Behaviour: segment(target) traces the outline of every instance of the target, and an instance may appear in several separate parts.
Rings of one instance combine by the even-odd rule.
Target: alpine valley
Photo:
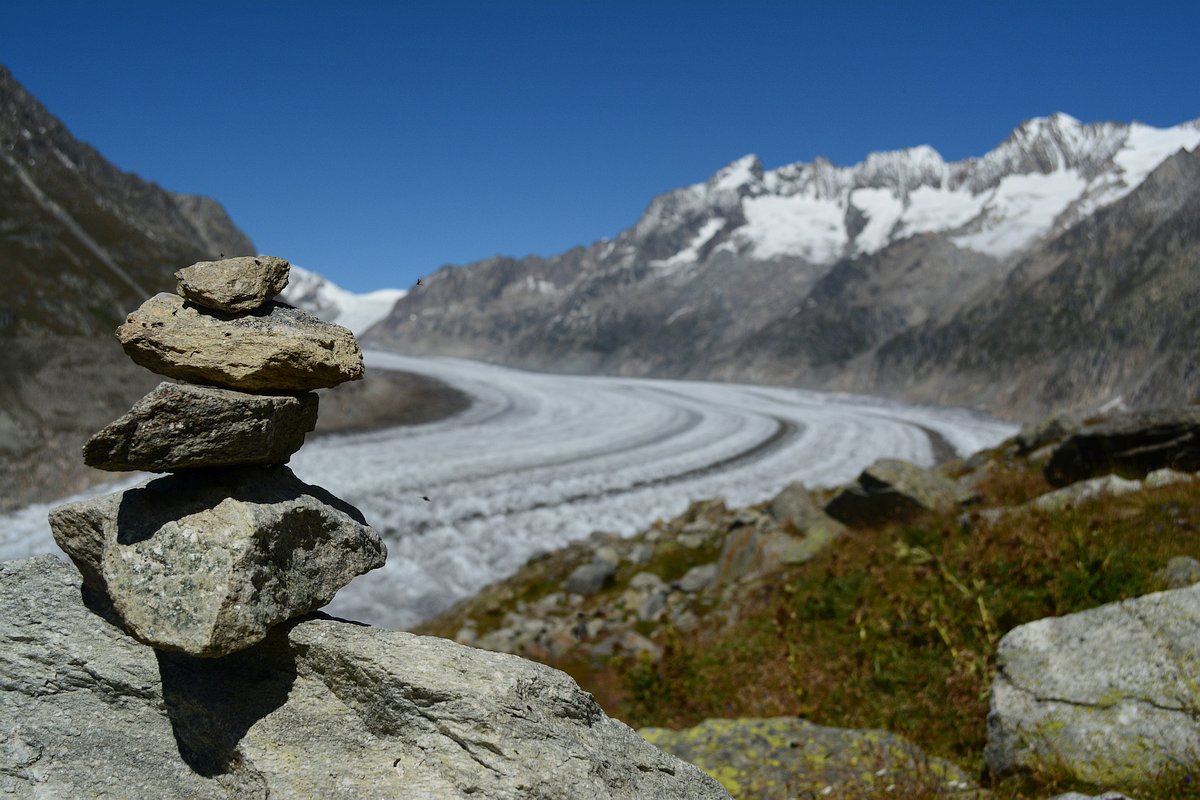
[[[615,237],[551,257],[497,258],[438,270],[365,335],[365,342],[414,354],[452,355],[550,371],[746,381],[861,392],[920,402],[974,406],[1002,416],[1027,418],[1065,407],[1140,406],[1188,402],[1194,398],[1200,306],[1200,119],[1160,130],[1137,123],[1083,123],[1062,113],[1026,121],[983,157],[948,163],[928,145],[869,155],[862,163],[844,168],[820,159],[766,170],[755,155],[738,159],[705,181],[655,197],[636,224]]]

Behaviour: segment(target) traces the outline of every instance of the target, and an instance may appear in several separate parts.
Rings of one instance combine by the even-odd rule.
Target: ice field
[[[336,615],[387,626],[408,627],[515,570],[531,556],[600,530],[631,534],[657,519],[675,516],[696,498],[723,497],[733,506],[767,500],[793,479],[815,486],[846,482],[876,458],[889,456],[929,465],[933,460],[932,431],[962,455],[996,443],[1016,430],[1012,425],[959,409],[908,406],[871,398],[738,384],[541,374],[456,359],[416,358],[368,351],[365,358],[369,369],[400,369],[432,375],[471,394],[475,403],[465,413],[432,424],[311,438],[289,464],[301,480],[323,486],[358,507],[388,543],[387,566],[355,580],[324,610]],[[56,551],[45,517],[51,504],[40,504],[0,517],[0,560]],[[141,475],[87,491],[87,497],[144,480]]]

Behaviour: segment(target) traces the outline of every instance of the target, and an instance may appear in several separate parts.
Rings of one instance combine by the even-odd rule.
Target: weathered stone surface
[[[303,391],[332,386],[364,376],[361,350],[350,330],[320,320],[307,312],[274,302],[245,315],[236,316],[199,308],[172,294],[161,293],[144,302],[117,330],[117,336],[131,360],[159,374],[189,381],[251,391]]]
[[[872,788],[877,792],[891,792],[897,797],[915,796],[921,788],[920,796],[932,796],[934,791],[955,793],[976,788],[963,771],[950,762],[925,755],[919,748],[895,734],[880,730],[857,730],[822,727],[795,717],[759,719],[710,719],[691,729],[677,731],[659,728],[645,728],[640,733],[655,745],[699,767],[720,781],[734,796],[767,800],[790,800],[797,797],[822,796],[848,796],[850,792]]]
[[[282,625],[252,649],[216,660],[156,652],[129,638],[81,603],[78,574],[54,557],[0,563],[0,716],[5,725],[0,743],[0,793],[19,797],[240,798],[486,798],[490,800],[711,799],[729,796],[700,770],[658,750],[621,723],[611,719],[565,674],[518,658],[466,648],[444,640],[317,618]]]
[[[109,597],[117,614],[132,635],[156,648],[209,657],[241,650],[261,640],[273,625],[328,604],[336,592],[356,576],[383,565],[387,550],[356,509],[320,488],[302,483],[285,466],[182,472],[149,481],[135,488],[58,507],[49,514],[54,538],[80,569],[88,585]]]
[[[899,459],[880,459],[863,471],[855,484],[842,488],[825,507],[825,513],[839,521],[852,526],[874,525],[885,521],[902,520],[924,510],[949,511],[972,497],[969,490],[938,474]]]
[[[281,292],[288,285],[290,265],[286,260],[271,256],[247,256],[214,261],[199,262],[176,272],[178,294],[187,300],[211,309],[229,312],[247,312],[262,306]]]
[[[1187,587],[1200,582],[1200,561],[1187,556],[1177,556],[1171,558],[1163,569],[1156,572],[1152,579],[1166,589],[1178,589]]]
[[[1200,586],[1152,594],[1058,618],[1043,619],[1014,628],[1000,642],[997,653],[998,673],[992,687],[985,758],[992,774],[1003,775],[1022,770],[1038,770],[1094,784],[1135,788],[1174,768],[1200,770],[1200,683]]]
[[[295,396],[254,395],[232,390],[163,382],[136,404],[130,411],[93,436],[83,448],[84,463],[99,469],[161,472],[200,467],[283,464],[302,446],[306,432],[313,430],[317,419],[318,397],[314,392]]]
[[[1080,428],[1055,448],[1044,470],[1046,478],[1052,485],[1061,486],[1096,476],[1113,473],[1129,478],[1141,478],[1151,471],[1166,467],[1187,472],[1200,471],[1200,406],[1125,413],[1115,416],[1100,424]]]

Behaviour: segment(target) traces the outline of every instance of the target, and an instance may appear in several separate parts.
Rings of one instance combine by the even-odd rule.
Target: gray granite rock
[[[609,561],[597,560],[576,568],[568,577],[565,583],[566,592],[587,596],[595,593],[612,584],[615,577],[617,566]]]
[[[234,313],[254,310],[271,300],[288,285],[290,265],[286,260],[271,256],[246,256],[215,261],[199,262],[176,272],[178,294],[187,300],[211,309]]]
[[[526,800],[677,799],[715,800],[729,795],[697,768],[662,752],[610,717],[565,674],[519,658],[464,647],[448,641],[317,617],[282,625],[252,649],[215,660],[157,652],[131,639],[83,605],[76,571],[49,556],[0,565],[0,795],[20,797],[208,798],[341,799],[377,798]]]
[[[1169,589],[1178,589],[1187,587],[1200,582],[1200,561],[1187,556],[1177,556],[1171,558],[1163,569],[1157,571],[1153,577],[1154,580]]]
[[[880,459],[863,471],[855,483],[840,490],[823,509],[831,517],[850,526],[867,526],[889,521],[905,519],[925,510],[948,511],[971,499],[972,494],[969,490],[934,472],[898,459]]]
[[[361,351],[352,333],[347,328],[324,322],[302,310],[272,302],[248,314],[236,316],[195,307],[174,294],[161,293],[144,302],[117,330],[117,336],[129,357],[138,364],[166,377],[248,391],[267,392],[308,391],[362,378],[364,370]]]
[[[94,435],[83,448],[84,463],[99,469],[161,472],[200,467],[283,464],[302,446],[306,432],[313,430],[317,418],[318,396],[312,392],[296,396],[255,395],[232,390],[163,382],[136,404],[130,411]]]
[[[997,653],[998,672],[992,687],[985,758],[991,772],[998,776],[1029,769],[1097,785],[1136,788],[1167,770],[1183,767],[1200,773],[1200,683],[1200,585],[1189,588],[1151,594],[1062,617],[1043,619],[1014,628],[1000,642]]]
[[[210,658],[243,649],[261,640],[273,625],[321,607],[356,576],[383,565],[387,550],[357,510],[320,488],[302,483],[285,466],[182,472],[150,481],[135,488],[57,507],[49,515],[54,538],[81,571],[88,586],[106,595],[131,635],[157,648]]]

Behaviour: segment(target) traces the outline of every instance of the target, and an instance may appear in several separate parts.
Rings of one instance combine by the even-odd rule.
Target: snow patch
[[[997,257],[1005,257],[1031,244],[1051,229],[1056,219],[1084,192],[1088,182],[1075,170],[1059,170],[1046,174],[1009,175],[1002,179],[998,187],[992,192],[983,209],[982,229],[977,232],[952,238],[958,246]]]
[[[842,253],[848,240],[844,224],[844,207],[835,201],[819,199],[801,194],[785,197],[766,195],[745,199],[742,206],[748,224],[738,229],[739,238],[751,242],[756,257],[764,259],[797,254],[812,263],[825,264],[836,260]]]
[[[858,252],[871,253],[883,248],[890,240],[892,230],[900,218],[904,210],[904,204],[891,190],[883,188],[866,188],[853,191],[849,198],[850,205],[858,209],[867,219],[866,225],[856,238],[855,242]]]
[[[1134,122],[1130,127],[1125,145],[1114,158],[1114,162],[1122,170],[1124,179],[1130,190],[1139,185],[1157,166],[1181,149],[1193,151],[1200,142],[1200,127],[1183,125],[1161,130]]]
[[[357,336],[387,315],[398,300],[407,294],[406,290],[392,289],[382,289],[363,294],[356,294],[341,287],[318,274],[292,264],[290,271],[289,283],[280,296],[285,302],[311,312],[327,322],[332,322],[350,329]]]
[[[668,274],[673,273],[678,267],[697,262],[700,251],[725,225],[725,218],[715,217],[706,221],[697,233],[682,250],[667,259],[651,260],[650,265],[661,269]]]

